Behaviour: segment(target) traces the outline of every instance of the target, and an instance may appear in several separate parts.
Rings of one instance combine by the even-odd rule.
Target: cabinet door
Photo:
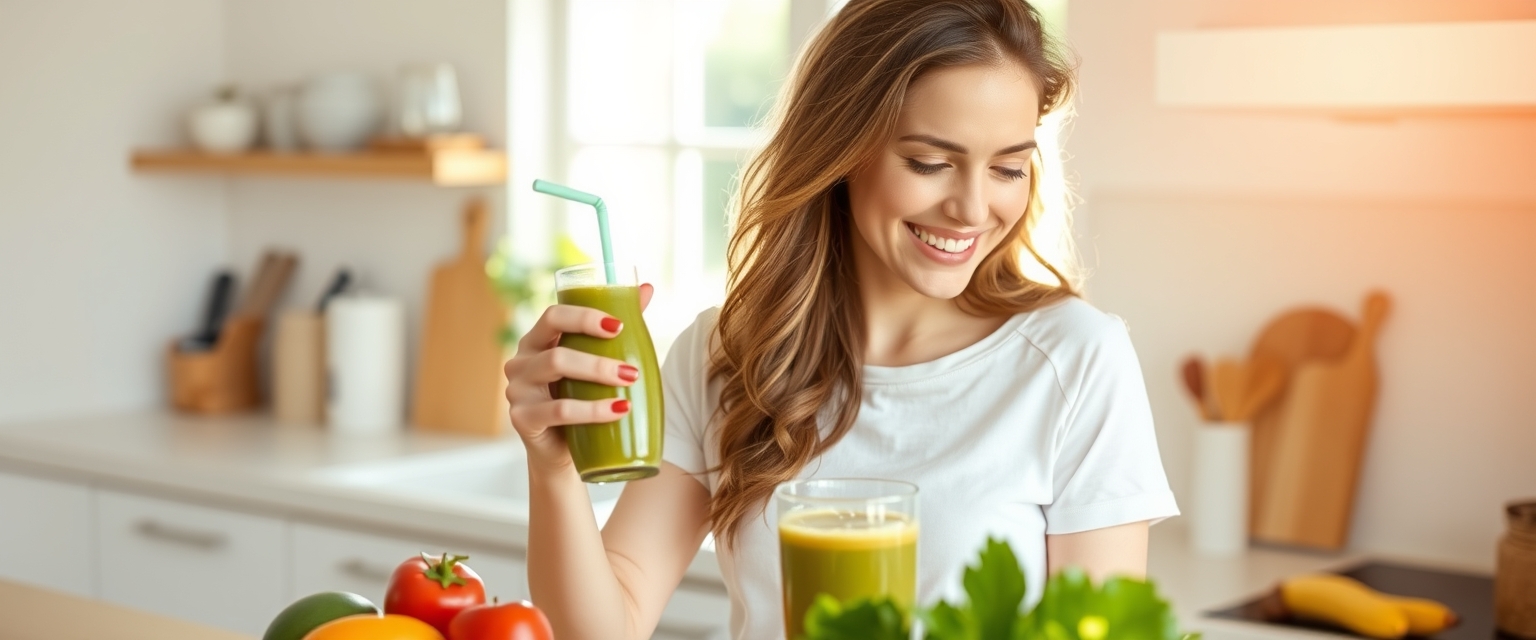
[[[95,595],[92,582],[91,497],[89,488],[84,483],[73,483],[0,472],[0,578],[37,585],[60,591],[90,597]]]
[[[100,597],[114,603],[249,634],[260,636],[273,616],[285,606],[286,562],[284,524],[283,520],[129,494],[101,490],[96,493]]]
[[[485,584],[487,598],[498,597],[503,601],[527,598],[525,563],[521,557],[445,544],[440,541],[385,537],[308,523],[295,522],[291,525],[292,569],[294,588],[291,599],[322,591],[348,591],[364,596],[382,608],[389,576],[397,565],[424,552],[436,557],[446,551],[470,557],[465,564],[473,568]]]

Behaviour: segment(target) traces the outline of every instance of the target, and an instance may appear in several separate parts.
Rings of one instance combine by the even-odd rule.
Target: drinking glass
[[[916,596],[918,521],[917,486],[901,481],[862,478],[800,479],[779,485],[775,490],[781,557],[781,571],[786,637],[792,640],[804,632],[803,624],[806,612],[819,594],[828,594],[844,603],[863,598],[890,598],[909,618]]]
[[[613,264],[614,282],[609,283],[603,263],[574,266],[555,272],[558,303],[595,308],[623,322],[619,335],[611,339],[572,333],[563,334],[559,341],[560,346],[622,361],[638,369],[641,377],[631,385],[618,387],[564,378],[556,384],[556,397],[591,401],[623,399],[630,401],[630,410],[614,422],[567,426],[565,435],[575,466],[585,482],[620,482],[650,477],[657,474],[661,463],[664,417],[660,370],[651,338],[641,312],[638,278],[634,266]]]

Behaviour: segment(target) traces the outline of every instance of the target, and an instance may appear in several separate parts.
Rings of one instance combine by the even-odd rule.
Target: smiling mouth
[[[963,253],[972,247],[976,240],[976,237],[961,239],[940,237],[910,223],[906,223],[907,230],[921,241],[939,251],[951,254]]]

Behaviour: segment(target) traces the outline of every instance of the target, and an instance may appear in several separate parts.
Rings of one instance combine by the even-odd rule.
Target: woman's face
[[[1035,125],[1038,119],[1038,93],[1032,78],[1022,66],[1007,64],[940,68],[924,74],[909,87],[894,135],[866,165],[848,177],[848,191],[856,235],[887,270],[913,289],[931,298],[951,299],[963,292],[981,260],[995,249],[1024,214],[1030,196],[1029,161],[1035,151]]]

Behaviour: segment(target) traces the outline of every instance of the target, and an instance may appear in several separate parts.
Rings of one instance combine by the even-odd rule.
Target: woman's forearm
[[[557,638],[564,640],[627,640],[631,635],[630,608],[622,586],[609,563],[585,486],[573,469],[557,474],[530,473],[530,517],[527,561],[529,585],[533,600],[549,619]]]

